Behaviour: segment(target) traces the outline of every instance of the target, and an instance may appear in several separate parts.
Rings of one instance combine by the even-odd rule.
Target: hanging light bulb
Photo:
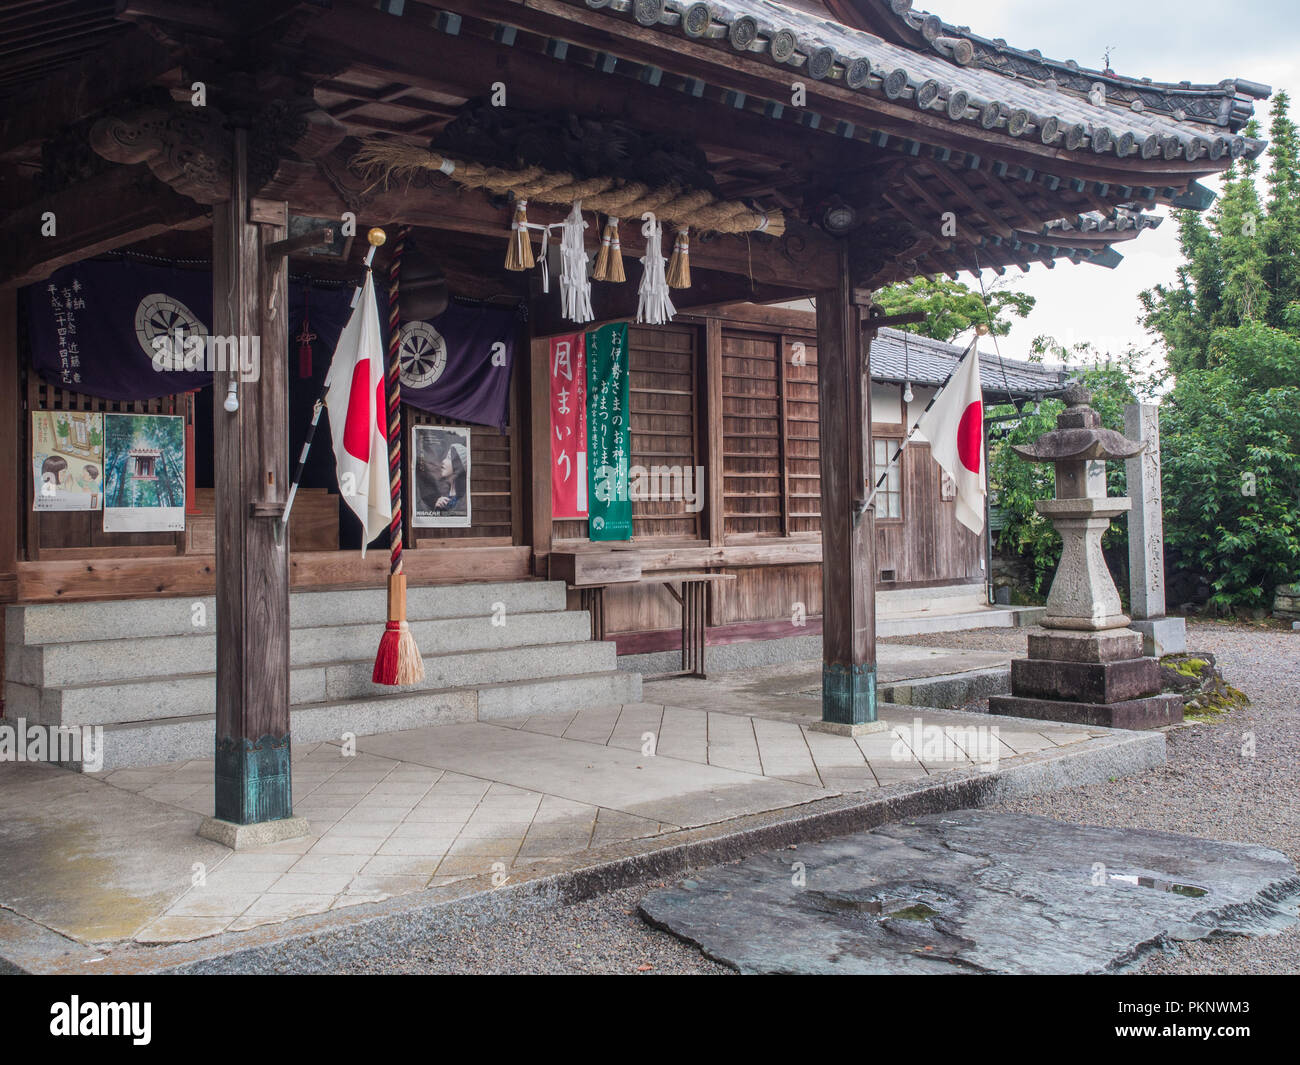
[[[903,397],[904,402],[908,404],[912,403],[914,399],[914,395],[910,381],[905,383],[905,387]]]
[[[234,413],[238,411],[239,407],[238,390],[238,380],[232,378],[228,386],[227,395],[223,403],[224,410],[230,413]]]

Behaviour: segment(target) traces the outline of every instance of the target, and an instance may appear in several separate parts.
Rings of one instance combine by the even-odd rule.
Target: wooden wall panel
[[[794,341],[787,339],[785,343],[785,459],[789,534],[820,534],[820,448],[818,422],[817,348],[815,341],[808,339]],[[802,365],[793,360],[792,347],[795,342],[804,344]]]
[[[822,607],[821,565],[750,567],[723,570],[735,575],[737,580],[719,585],[714,600],[710,624],[719,625],[739,622],[791,620],[796,604],[801,604],[806,617],[820,615]],[[791,635],[799,635],[793,625]]]
[[[778,357],[781,340],[775,335],[724,329],[722,340],[723,383],[722,394],[725,536],[779,536],[782,532],[783,517],[782,430]]]
[[[695,483],[695,467],[699,465],[698,426],[699,396],[698,329],[691,327],[630,326],[629,332],[629,356],[631,420],[631,466],[678,468],[690,472],[692,491],[702,491],[703,486]],[[654,500],[634,499],[632,506],[634,540],[693,539],[702,535],[702,509],[690,510],[683,498]],[[659,485],[664,494],[682,495],[680,482],[676,485]]]
[[[457,425],[462,423],[404,405],[403,424],[406,435],[403,441],[404,513],[406,520],[406,542],[418,546],[433,546],[450,541],[489,538],[502,543],[510,543],[512,536],[512,463],[516,450],[512,445],[513,425],[503,433],[494,427],[471,426],[470,526],[463,528],[428,528],[410,526],[410,517],[413,513],[413,476],[410,463],[413,457],[410,441],[410,425]]]

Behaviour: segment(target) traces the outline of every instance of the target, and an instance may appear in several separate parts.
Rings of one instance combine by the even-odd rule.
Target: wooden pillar
[[[256,374],[240,373],[238,366],[215,371],[214,406],[217,642],[215,835],[206,824],[201,832],[234,846],[231,827],[286,822],[249,839],[255,843],[304,833],[306,825],[292,818],[290,767],[288,538],[276,535],[286,496],[288,475],[287,259],[267,260],[266,245],[287,236],[287,205],[249,200],[246,131],[236,130],[230,199],[213,210],[214,337],[238,337],[241,347],[258,339],[260,356]],[[238,381],[238,411],[224,410],[230,382]]]
[[[26,492],[26,484],[31,477],[29,457],[22,454],[20,443],[30,432],[30,417],[24,410],[17,331],[17,289],[0,290],[0,604],[13,601],[17,593],[17,567],[20,551],[20,530],[26,508],[30,505]],[[0,606],[0,634],[3,633],[3,606]]]
[[[530,446],[528,450],[531,471],[530,518],[534,573],[538,576],[548,576],[553,534],[550,423],[550,342],[548,338],[534,338],[530,347]]]
[[[874,587],[875,557],[874,512],[865,509],[871,438],[867,367],[863,349],[861,309],[854,303],[846,252],[841,250],[838,286],[817,293],[817,320],[823,603],[823,670],[822,725],[830,731],[859,732],[881,727],[877,720]]]

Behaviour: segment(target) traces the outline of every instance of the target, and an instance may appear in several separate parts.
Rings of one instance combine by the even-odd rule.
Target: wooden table
[[[590,612],[592,639],[606,640],[604,613],[604,591],[608,586],[623,587],[649,585],[665,585],[682,608],[681,637],[682,669],[648,676],[649,680],[686,676],[706,679],[705,654],[707,623],[707,587],[713,583],[734,580],[736,575],[702,572],[665,572],[642,575],[641,579],[579,586],[582,608]],[[680,593],[672,586],[677,583],[682,585]]]

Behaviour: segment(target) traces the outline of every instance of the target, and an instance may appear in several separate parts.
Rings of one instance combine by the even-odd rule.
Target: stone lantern
[[[1049,632],[1028,637],[1029,658],[1012,662],[1012,695],[990,698],[990,713],[1136,729],[1156,727],[1182,720],[1182,701],[1179,695],[1162,695],[1158,660],[1143,656],[1142,634],[1131,629],[1102,552],[1101,540],[1112,519],[1130,510],[1131,499],[1106,496],[1104,461],[1131,459],[1146,447],[1102,426],[1087,391],[1076,380],[1063,393],[1068,408],[1057,417],[1057,427],[1030,445],[1013,448],[1025,460],[1055,464],[1056,499],[1036,501],[1036,510],[1051,520],[1063,539],[1061,557],[1047,600],[1047,612],[1041,623]]]

